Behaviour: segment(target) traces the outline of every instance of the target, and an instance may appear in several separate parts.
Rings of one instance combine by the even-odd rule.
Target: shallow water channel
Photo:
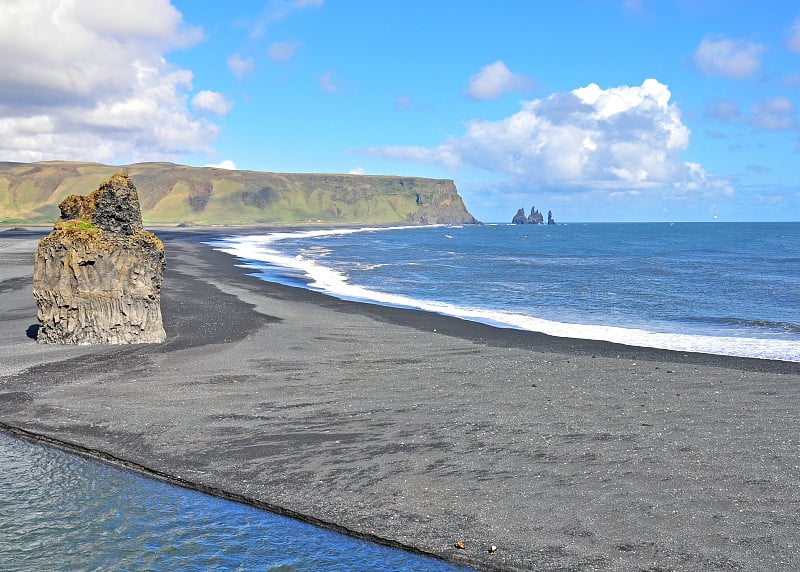
[[[468,570],[444,562],[359,540],[262,510],[165,483],[94,460],[0,433],[0,569],[7,572],[37,570],[264,570],[285,572],[304,571],[331,572],[365,570],[455,572]]]

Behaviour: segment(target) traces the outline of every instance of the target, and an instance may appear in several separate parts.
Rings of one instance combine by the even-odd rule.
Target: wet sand
[[[31,294],[32,258],[40,232],[0,231],[0,427],[143,469],[179,482],[387,543],[400,545],[485,570],[800,570],[800,364],[659,351],[500,329],[422,312],[340,301],[303,290],[265,283],[245,275],[232,258],[201,245],[203,230],[158,231],[167,246],[168,268],[161,298],[168,342],[158,345],[103,347],[41,346],[35,343],[36,308]]]

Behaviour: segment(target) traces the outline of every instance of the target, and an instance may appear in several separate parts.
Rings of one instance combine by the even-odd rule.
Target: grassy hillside
[[[452,181],[446,180],[388,176],[272,173],[191,167],[165,163],[142,163],[123,166],[110,166],[88,163],[54,161],[37,163],[0,163],[0,222],[12,223],[53,222],[59,215],[58,204],[69,194],[88,194],[115,173],[128,173],[137,187],[145,224],[293,224],[312,221],[339,224],[388,224],[399,223],[422,224],[452,223],[459,224],[477,222],[468,212]]]

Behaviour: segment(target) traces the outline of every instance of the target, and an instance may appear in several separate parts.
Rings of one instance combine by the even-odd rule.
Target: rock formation
[[[544,218],[540,211],[534,206],[531,209],[530,215],[526,217],[524,209],[520,208],[512,219],[512,224],[544,224]],[[548,224],[556,224],[552,217],[552,211],[548,211]]]
[[[528,224],[543,224],[544,220],[543,216],[540,211],[536,210],[535,206],[531,208],[531,212],[528,218]]]
[[[156,343],[165,341],[160,305],[160,293],[165,266],[164,245],[155,235],[143,229],[137,190],[127,175],[115,175],[87,196],[70,195],[60,203],[61,217],[50,234],[41,240],[35,256],[33,291],[38,308],[39,329],[37,341],[43,343],[89,345],[96,344]]]

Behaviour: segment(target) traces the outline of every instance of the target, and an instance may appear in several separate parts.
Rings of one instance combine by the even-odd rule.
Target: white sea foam
[[[633,346],[713,354],[800,362],[800,346],[794,341],[773,339],[657,332],[641,329],[595,324],[582,324],[552,321],[512,312],[473,307],[466,307],[438,301],[417,299],[406,295],[382,292],[350,283],[347,275],[301,255],[289,256],[272,247],[274,243],[287,239],[299,239],[373,231],[418,228],[412,227],[373,228],[369,227],[277,233],[265,235],[231,236],[209,244],[219,250],[246,261],[245,268],[258,268],[253,263],[263,263],[304,275],[310,288],[341,299],[363,301],[390,306],[417,309],[460,318],[495,326],[537,332],[557,337],[603,341]]]

